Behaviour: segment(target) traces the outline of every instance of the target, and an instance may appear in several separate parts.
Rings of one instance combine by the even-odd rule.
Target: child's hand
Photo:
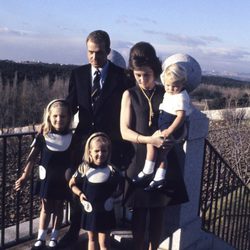
[[[87,201],[87,199],[85,195],[81,192],[79,197],[80,199],[80,201],[83,206],[85,211],[89,213],[92,212],[93,209],[91,203]]]
[[[14,189],[15,191],[19,191],[22,187],[26,180],[24,177],[20,177],[15,183]]]
[[[162,135],[164,138],[164,140],[170,136],[171,134],[169,130],[167,129],[166,129],[162,131]]]
[[[83,195],[85,194],[81,192],[80,196],[79,197],[81,203],[85,201],[87,201],[87,199],[85,195]]]

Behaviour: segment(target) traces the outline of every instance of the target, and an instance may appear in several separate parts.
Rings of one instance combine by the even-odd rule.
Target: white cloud
[[[196,59],[200,63],[202,70],[211,70],[215,69],[218,71],[247,72],[249,73],[250,65],[250,51],[246,49],[236,48],[215,47],[201,46],[199,47],[195,46],[191,47],[189,46],[169,44],[165,45],[161,44],[156,44],[155,47],[159,55],[162,60],[172,55],[177,53],[181,53],[188,54]]]
[[[51,63],[78,64],[82,64],[87,63],[85,40],[85,35],[74,36],[67,36],[53,35],[45,36],[41,34],[18,30],[12,30],[5,27],[0,27],[0,60],[7,59],[17,61],[33,60]],[[157,38],[157,43],[153,43],[159,57],[163,60],[167,57],[177,53],[183,53],[188,54],[195,58],[200,64],[203,69],[209,70],[214,69],[222,71],[249,72],[250,66],[250,50],[246,48],[226,47],[218,37],[212,36],[205,36],[195,37],[179,34],[175,34],[164,32],[160,32],[149,30],[145,30],[145,32]],[[121,53],[127,62],[130,49],[135,42],[133,41],[123,41],[115,39],[111,41],[111,47]],[[57,27],[63,30],[64,27]],[[159,39],[160,36],[166,39]]]
[[[125,24],[131,26],[136,27],[140,26],[145,27],[145,25],[153,25],[153,26],[157,25],[158,22],[155,20],[150,18],[140,17],[134,16],[136,17],[123,15],[118,18],[116,22],[119,24]]]
[[[18,36],[24,36],[31,35],[32,33],[31,31],[21,30],[16,30],[10,29],[6,27],[0,27],[0,35],[4,35],[7,36],[5,35]]]
[[[58,36],[42,37],[41,35],[19,36],[14,37],[11,33],[10,35],[0,36],[0,59],[2,60],[7,59],[17,61],[27,61],[25,60],[34,61],[32,60],[53,63],[79,64],[86,62],[86,53],[84,53],[85,44],[82,38],[76,37],[62,37]]]
[[[159,31],[151,30],[144,30],[145,33],[148,34],[156,36],[160,36],[167,40],[167,42],[174,42],[175,44],[179,44],[187,46],[206,46],[211,43],[214,42],[218,42],[222,41],[217,37],[213,36],[201,36],[195,37],[183,34],[172,33]]]

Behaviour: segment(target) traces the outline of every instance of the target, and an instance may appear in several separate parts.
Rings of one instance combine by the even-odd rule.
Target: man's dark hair
[[[109,52],[110,52],[110,38],[107,32],[106,32],[102,30],[98,30],[91,32],[86,39],[86,43],[90,40],[94,42],[95,43],[99,43],[97,44],[104,43],[106,51]]]

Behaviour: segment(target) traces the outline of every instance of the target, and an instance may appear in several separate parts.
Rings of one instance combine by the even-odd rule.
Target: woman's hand
[[[162,137],[162,134],[160,130],[158,130],[154,132],[152,136],[153,137]]]
[[[158,148],[162,147],[164,143],[164,138],[163,138],[161,133],[158,129],[151,137],[151,144]]]

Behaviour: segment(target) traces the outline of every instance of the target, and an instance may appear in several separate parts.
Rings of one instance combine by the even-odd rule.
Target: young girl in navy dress
[[[67,102],[62,99],[55,99],[49,103],[44,113],[44,120],[42,126],[42,132],[37,135],[31,146],[31,151],[28,157],[27,162],[22,175],[15,183],[15,187],[16,191],[19,191],[28,179],[39,155],[41,153],[39,169],[40,184],[40,190],[37,191],[41,199],[41,208],[39,222],[39,227],[37,240],[32,248],[33,249],[44,249],[46,244],[46,237],[51,215],[53,214],[52,221],[52,229],[51,238],[48,246],[51,250],[57,246],[58,231],[61,225],[63,217],[63,202],[69,197],[70,191],[65,176],[70,166],[70,147],[72,136],[70,129],[71,119],[71,112]]]
[[[114,198],[118,196],[119,193],[118,188],[122,178],[120,174],[109,164],[111,153],[111,142],[109,138],[105,133],[98,132],[91,135],[86,142],[84,155],[82,165],[81,163],[78,169],[71,179],[69,185],[73,192],[78,195],[83,209],[82,224],[82,228],[88,231],[88,250],[93,250],[98,249],[98,242],[99,244],[100,250],[105,250],[109,248],[109,238],[110,230],[115,227],[115,216],[113,206]]]

